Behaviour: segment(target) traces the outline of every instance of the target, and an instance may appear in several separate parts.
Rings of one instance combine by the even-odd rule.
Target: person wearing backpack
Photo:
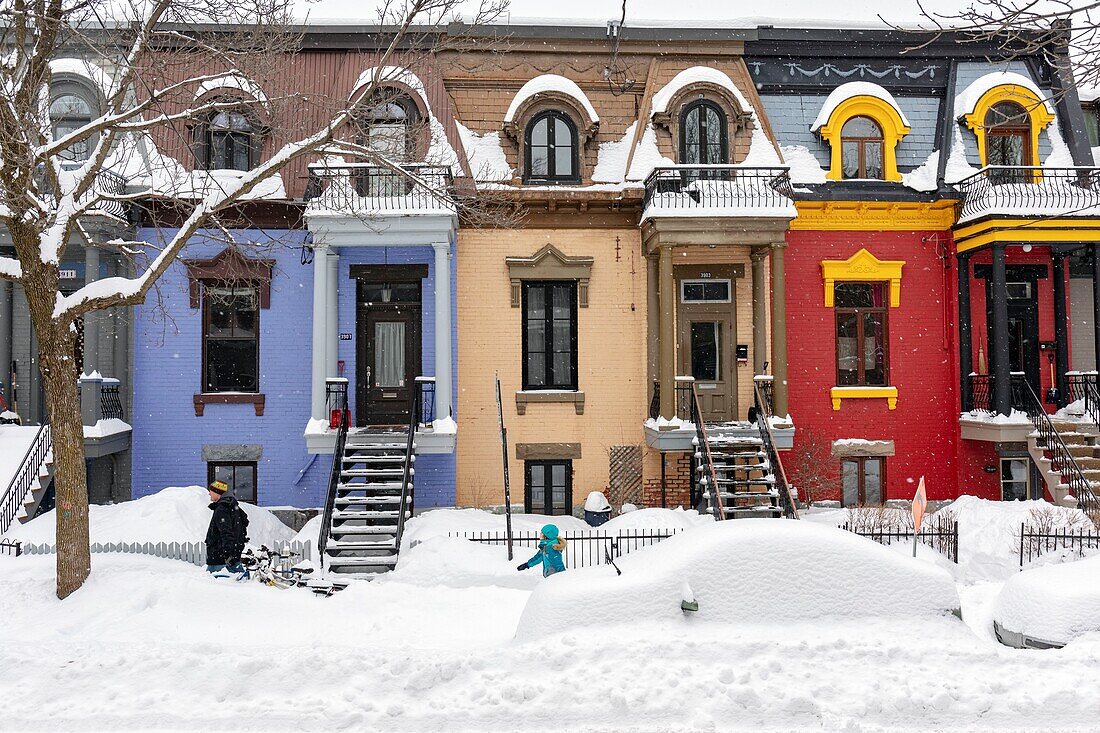
[[[547,524],[542,528],[538,545],[538,550],[532,558],[518,566],[516,570],[523,571],[541,564],[544,578],[565,570],[562,554],[566,546],[565,539],[560,537],[558,526],[551,524]]]
[[[218,577],[236,577],[239,581],[249,578],[250,574],[241,562],[241,555],[248,539],[247,534],[248,518],[235,497],[228,493],[229,486],[221,481],[214,481],[209,485],[208,490],[211,501],[209,507],[213,513],[206,537],[207,571]]]

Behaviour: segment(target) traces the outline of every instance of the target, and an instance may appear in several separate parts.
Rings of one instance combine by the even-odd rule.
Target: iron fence
[[[991,374],[971,374],[968,379],[969,395],[963,395],[970,399],[963,403],[964,407],[969,407],[968,411],[982,412],[993,414],[997,412],[995,401],[995,393],[996,377]],[[1016,372],[1010,375],[1010,407],[1027,412],[1029,401],[1027,393],[1029,386],[1023,373]]]
[[[937,551],[957,564],[959,544],[958,535],[958,523],[954,520],[933,521],[932,526],[916,533],[917,541]],[[887,546],[904,542],[912,544],[914,536],[914,531],[890,528],[856,528],[846,521],[840,528]]]
[[[1100,394],[1097,383],[1097,372],[1067,372],[1068,397],[1070,402],[1083,401],[1085,413],[1094,424],[1100,426]]]
[[[415,380],[418,393],[414,396],[417,420],[417,424],[425,426],[433,424],[435,417],[435,402],[436,382],[435,377],[417,377]],[[449,417],[448,414],[441,417]]]
[[[52,450],[51,429],[49,425],[44,425],[39,428],[34,439],[28,448],[16,472],[0,500],[0,533],[6,532],[16,518],[23,502],[39,477],[39,472],[47,455]]]
[[[737,165],[678,165],[656,167],[645,180],[644,210],[723,209],[775,209],[793,206],[791,183],[787,168],[748,167]]]
[[[330,418],[330,428],[337,431],[334,445],[333,456],[318,542],[318,557],[323,561],[330,536],[331,525],[342,467],[342,462],[350,421],[350,411],[348,407],[348,380],[344,378],[328,378],[326,382],[326,394]]]
[[[573,569],[605,564],[608,557],[614,560],[636,550],[656,544],[679,533],[683,529],[631,529],[613,533],[597,531],[589,532],[565,532],[560,535],[566,542],[566,549],[563,558],[567,568]],[[452,532],[447,535],[483,544],[505,545],[507,541],[506,532]],[[530,548],[533,552],[541,538],[538,532],[513,532],[513,546]]]
[[[771,430],[771,420],[773,413],[772,390],[772,382],[770,378],[765,379],[758,376],[754,380],[754,397],[757,410],[755,417],[757,426],[762,440],[762,445],[772,469],[780,507],[784,517],[798,519],[797,500],[797,490],[790,484]]]
[[[102,418],[124,420],[124,412],[121,400],[119,380],[110,380],[104,379],[100,389],[100,406]]]
[[[90,551],[94,554],[136,554],[178,560],[201,566],[206,565],[206,548],[204,542],[99,542],[90,544]],[[303,561],[312,561],[312,542],[284,541],[274,543],[272,550],[277,553],[287,551]],[[49,555],[56,554],[56,545],[49,543],[22,543],[22,555]]]
[[[1039,214],[1065,214],[1085,213],[1100,206],[1100,168],[1057,168],[1018,166],[989,166],[955,184],[962,196],[959,212],[960,222],[990,213]]]
[[[1081,529],[1075,531],[1067,529],[1044,532],[1021,523],[1019,555],[1020,568],[1043,554],[1060,550],[1071,550],[1082,556],[1087,548],[1100,550],[1100,531],[1085,531]]]
[[[0,555],[20,556],[22,553],[22,542],[5,539],[0,539]]]
[[[425,165],[402,165],[397,170],[364,162],[338,165],[319,164],[311,166],[305,199],[309,208],[330,210],[353,214],[383,214],[387,212],[431,212],[454,209],[452,175],[449,168]]]

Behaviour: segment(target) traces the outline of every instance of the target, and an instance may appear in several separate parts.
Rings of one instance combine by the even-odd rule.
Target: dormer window
[[[416,106],[408,96],[396,93],[392,90],[383,90],[376,93],[357,113],[356,118],[359,129],[359,143],[394,162],[407,162],[415,159],[416,145],[415,128],[419,120],[419,112]]]
[[[525,180],[529,182],[576,182],[580,180],[578,158],[577,133],[573,123],[564,113],[555,110],[542,113],[533,118],[526,130],[525,139],[526,162],[525,169]]]
[[[1031,120],[1027,112],[1018,104],[1005,101],[993,105],[986,114],[984,122],[987,139],[987,165],[996,166],[1028,166],[1031,159],[1030,143],[1031,133]]]
[[[50,106],[50,115],[53,138],[57,140],[89,124],[93,116],[93,110],[91,104],[83,97],[76,94],[66,93],[54,98]],[[86,139],[73,143],[59,154],[62,159],[73,161],[82,161],[87,159],[91,150],[91,139]]]
[[[248,171],[255,165],[256,133],[253,124],[247,116],[241,112],[223,110],[215,113],[206,127],[205,138],[205,154],[204,167],[211,170],[231,170]]]
[[[871,118],[864,116],[856,116],[844,123],[841,133],[842,157],[842,170],[844,179],[884,179],[884,139],[881,127]]]
[[[686,106],[681,116],[680,157],[681,163],[691,165],[703,165],[724,164],[728,162],[727,122],[725,114],[717,105],[708,101],[697,101]]]

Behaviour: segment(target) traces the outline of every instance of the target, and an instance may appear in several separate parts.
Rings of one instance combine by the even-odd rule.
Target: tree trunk
[[[68,324],[53,319],[54,289],[27,284],[26,290],[31,319],[38,337],[39,351],[39,366],[42,376],[46,406],[51,428],[56,504],[56,564],[57,596],[63,599],[79,588],[88,577],[91,567],[88,516],[88,497],[82,421],[77,388],[78,376],[74,357],[75,335]]]

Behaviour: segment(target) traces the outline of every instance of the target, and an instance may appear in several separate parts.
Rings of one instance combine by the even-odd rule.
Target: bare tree
[[[840,492],[839,461],[832,456],[830,442],[822,438],[820,433],[812,428],[801,428],[794,447],[785,462],[803,501],[808,504],[817,501],[839,498]]]
[[[438,26],[452,17],[460,0],[387,0],[378,11],[378,30],[368,38],[376,70],[359,86],[352,99],[307,97],[288,83],[300,38],[285,0],[0,0],[0,162],[0,223],[9,231],[16,257],[0,257],[0,277],[22,284],[39,345],[39,362],[54,439],[57,522],[57,596],[64,598],[81,586],[90,572],[88,501],[74,349],[76,320],[97,310],[140,304],[198,231],[211,228],[231,238],[228,222],[263,184],[288,166],[319,155],[348,155],[403,174],[391,151],[345,134],[359,104],[384,88],[397,57],[410,51],[426,53]],[[242,104],[239,99],[199,94],[204,86],[231,86],[274,106],[302,113],[272,116],[297,122],[271,136],[278,143],[251,170],[231,178],[207,179],[202,190],[195,192],[192,179],[153,152],[151,141],[180,136],[187,123]],[[175,209],[180,223],[166,241],[114,241],[106,243],[131,257],[134,276],[108,278],[90,283],[68,296],[59,291],[59,267],[64,248],[73,237],[84,235],[82,220],[89,211],[154,199]],[[57,135],[51,120],[51,85],[58,58],[77,59],[100,87],[101,109],[90,119]],[[101,185],[103,170],[132,167],[137,160],[144,172],[140,185],[120,188]],[[485,0],[472,19],[475,24],[492,18],[505,8],[506,0]]]

